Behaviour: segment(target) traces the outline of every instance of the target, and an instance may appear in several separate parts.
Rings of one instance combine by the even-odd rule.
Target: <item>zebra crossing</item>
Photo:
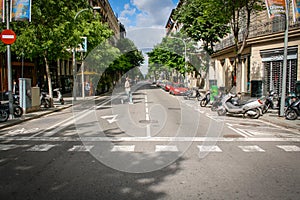
[[[30,146],[32,145],[14,144],[0,144],[0,151],[8,151],[18,149],[25,149],[24,152],[45,152],[49,151],[54,148],[60,146],[60,144],[54,144],[44,143],[46,144],[41,144]],[[240,150],[244,152],[266,152],[267,150],[262,147],[258,145],[236,145]],[[136,152],[136,145],[113,145],[110,151],[113,152]],[[211,152],[220,153],[224,151],[218,146],[216,145],[196,145],[199,152]],[[96,146],[90,145],[73,145],[72,147],[67,149],[67,152],[90,152]],[[154,145],[155,149],[155,152],[179,152],[179,148],[175,145]],[[296,145],[275,145],[276,148],[284,152],[300,152],[300,147]]]

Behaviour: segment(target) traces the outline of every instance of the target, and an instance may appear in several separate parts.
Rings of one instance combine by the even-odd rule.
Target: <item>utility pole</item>
[[[7,46],[7,63],[8,73],[7,71],[8,79],[8,89],[9,105],[10,117],[13,118],[13,104],[12,87],[12,75],[11,58],[11,51],[9,43]],[[10,1],[8,0],[6,0],[6,29],[9,30],[10,28],[10,12],[9,7]]]
[[[286,23],[285,27],[284,44],[284,57],[283,62],[282,79],[282,87],[281,94],[280,109],[279,116],[284,116],[285,99],[286,95],[285,96],[286,90],[286,83],[287,67],[287,63],[288,45],[288,40],[289,22],[289,0],[286,0]]]

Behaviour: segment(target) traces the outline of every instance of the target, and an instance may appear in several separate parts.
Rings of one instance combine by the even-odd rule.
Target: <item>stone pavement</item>
[[[70,107],[73,106],[73,97],[64,97],[65,102],[64,106],[57,103],[54,103],[54,107],[53,108],[45,109],[35,112],[24,114],[21,118],[9,119],[5,122],[0,122],[0,129],[2,129],[11,126],[33,119],[38,118],[45,115],[62,110]],[[261,120],[277,125],[290,129],[298,130],[300,135],[300,117],[296,120],[287,120],[283,117],[279,117],[278,114],[278,110],[270,110],[265,114],[258,119]],[[97,96],[92,96],[94,97],[86,97],[86,99],[89,98],[97,98]],[[80,101],[81,100],[82,100],[81,96],[76,98]]]

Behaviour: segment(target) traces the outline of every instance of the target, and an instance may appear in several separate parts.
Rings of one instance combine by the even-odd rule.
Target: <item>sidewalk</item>
[[[299,136],[300,134],[300,118],[299,118],[295,120],[286,120],[285,117],[279,117],[278,112],[278,110],[269,110],[269,111],[259,118],[260,119],[267,122],[271,123],[275,125],[281,126],[287,129],[293,129],[298,130]]]
[[[0,129],[3,129],[7,127],[22,123],[23,122],[38,118],[49,114],[55,112],[57,112],[70,107],[73,106],[73,97],[64,97],[65,102],[64,105],[59,104],[61,103],[55,102],[54,103],[54,107],[46,109],[42,108],[39,111],[27,113],[22,115],[22,117],[18,118],[9,119],[5,122],[0,122]],[[93,97],[88,97],[84,98],[87,100],[89,99],[98,98],[95,96],[91,96]],[[77,97],[77,101],[79,101],[83,100],[82,97]]]

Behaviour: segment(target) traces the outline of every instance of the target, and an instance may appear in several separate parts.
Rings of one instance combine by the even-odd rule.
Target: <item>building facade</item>
[[[253,14],[251,18],[251,24],[247,41],[247,45],[244,50],[241,57],[241,62],[235,70],[234,68],[233,37],[229,36],[223,39],[215,48],[216,53],[212,55],[213,65],[210,70],[209,77],[210,81],[214,80],[219,87],[224,87],[229,89],[236,84],[236,90],[243,93],[247,93],[252,96],[261,96],[265,95],[271,90],[279,94],[281,93],[283,61],[284,43],[285,17],[277,17],[269,19],[266,10],[258,13]],[[288,43],[287,70],[286,81],[287,79],[286,90],[287,94],[296,90],[296,82],[300,80],[299,54],[300,46],[300,21],[293,21],[291,17],[289,26]]]

